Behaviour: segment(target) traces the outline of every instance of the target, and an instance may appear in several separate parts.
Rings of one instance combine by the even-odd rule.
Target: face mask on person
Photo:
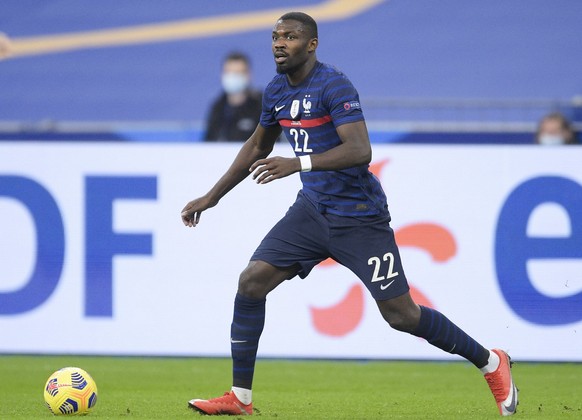
[[[228,94],[234,94],[243,92],[249,85],[250,83],[249,77],[244,74],[240,73],[224,73],[222,76],[222,84],[224,91]]]
[[[561,145],[565,144],[565,138],[559,135],[549,134],[541,134],[539,138],[539,143],[542,145]]]

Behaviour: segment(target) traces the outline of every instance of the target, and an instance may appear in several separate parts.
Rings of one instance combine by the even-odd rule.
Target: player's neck
[[[302,83],[305,79],[311,72],[315,66],[317,62],[316,56],[311,57],[305,64],[292,73],[287,73],[287,78],[290,85],[296,86]]]

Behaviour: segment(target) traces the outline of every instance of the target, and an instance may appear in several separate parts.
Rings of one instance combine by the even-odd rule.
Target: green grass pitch
[[[370,419],[374,418],[463,419],[489,419],[499,418],[493,399],[484,380],[475,368],[463,362],[330,361],[280,360],[259,359],[256,369],[254,395],[255,416],[266,419]],[[230,359],[51,356],[0,356],[0,419],[40,419],[53,417],[44,404],[43,389],[46,380],[53,371],[66,366],[78,366],[88,371],[96,381],[99,393],[98,402],[88,418],[141,418],[158,419],[201,418],[200,414],[187,409],[187,400],[197,397],[205,398],[219,396],[230,387]],[[521,391],[517,418],[582,418],[582,364],[515,363],[513,372],[514,378]]]

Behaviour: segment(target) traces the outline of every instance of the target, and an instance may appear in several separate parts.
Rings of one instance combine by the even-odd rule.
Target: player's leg
[[[406,294],[386,300],[376,300],[383,318],[395,329],[406,332],[425,339],[431,344],[447,352],[460,355],[474,364],[483,373],[497,404],[500,414],[504,416],[511,415],[516,412],[518,401],[518,391],[513,381],[511,371],[511,360],[506,352],[498,349],[488,350],[480,344],[440,312],[432,308],[416,305],[408,292]]]
[[[447,352],[460,355],[470,361],[484,373],[498,405],[500,412],[505,415],[514,413],[517,402],[517,391],[511,377],[509,359],[506,353],[499,350],[489,351],[437,310],[417,305],[411,298],[408,285],[392,230],[389,225],[389,217],[375,219],[360,218],[350,222],[354,226],[351,230],[345,226],[347,222],[338,219],[336,223],[344,223],[343,229],[334,229],[334,234],[333,254],[336,259],[356,273],[368,289],[376,301],[382,315],[392,328],[424,338],[431,344]]]
[[[264,327],[266,298],[267,294],[284,281],[295,276],[299,268],[295,266],[279,268],[260,260],[251,261],[240,276],[238,289],[234,302],[233,320],[231,326],[231,347],[233,382],[231,390],[220,397],[207,400],[195,399],[189,401],[189,406],[203,413],[212,415],[219,414],[244,415],[252,414],[252,385],[259,340]]]
[[[383,317],[389,324],[394,329],[412,334],[425,339],[431,344],[449,353],[460,355],[474,364],[477,368],[482,368],[488,364],[490,352],[453,323],[445,316],[437,310],[417,305],[412,299],[408,291],[403,295],[383,300],[376,300],[379,309]]]
[[[252,386],[257,350],[265,319],[266,295],[284,281],[298,275],[304,278],[317,263],[328,257],[324,243],[320,239],[328,237],[317,213],[302,200],[300,195],[297,201],[265,237],[253,255],[249,264],[240,275],[237,293],[235,298],[233,320],[231,327],[231,351],[233,362],[233,389],[221,397],[209,400],[191,400],[188,405],[207,414],[252,414]]]
[[[297,266],[279,268],[260,260],[251,261],[246,269],[242,272],[239,281],[238,291],[235,297],[233,319],[231,326],[231,354],[233,362],[233,389],[240,400],[247,404],[251,401],[251,392],[259,340],[262,333],[265,320],[266,295],[284,281],[295,276],[298,270]]]
[[[299,272],[299,265],[292,265],[288,267],[276,267],[269,263],[261,260],[251,260],[240,275],[238,285],[237,294],[249,299],[260,300],[264,300],[269,293],[285,280],[292,278]]]

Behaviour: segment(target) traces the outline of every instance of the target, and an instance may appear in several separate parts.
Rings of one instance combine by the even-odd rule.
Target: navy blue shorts
[[[378,216],[348,217],[319,212],[314,205],[300,192],[296,201],[281,220],[272,228],[255,251],[251,259],[264,261],[276,267],[285,267],[298,266],[298,276],[305,278],[316,265],[329,257],[351,270],[365,285],[375,300],[387,300],[401,295],[407,292],[409,288],[402,266],[400,255],[394,237],[394,233],[390,226],[390,218],[389,214]]]

